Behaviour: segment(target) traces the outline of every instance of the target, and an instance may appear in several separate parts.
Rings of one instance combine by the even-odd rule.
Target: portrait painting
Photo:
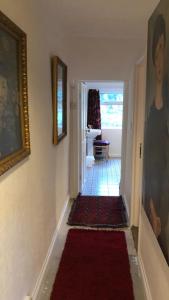
[[[57,144],[66,136],[67,132],[67,67],[59,57],[56,56],[52,58],[52,86],[53,108],[53,144]]]
[[[152,228],[154,234],[157,240],[167,262],[169,265],[169,4],[168,0],[162,0],[154,12],[149,20],[148,27],[147,65],[146,103],[145,112],[144,152],[143,167],[143,202],[144,208]]]
[[[29,127],[28,116],[27,82],[27,72],[26,49],[26,34],[1,12],[0,13],[0,175],[25,157],[30,153]]]

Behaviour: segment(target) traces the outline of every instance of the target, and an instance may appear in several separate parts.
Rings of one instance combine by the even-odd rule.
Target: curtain
[[[98,90],[93,89],[89,89],[88,94],[88,106],[87,121],[87,125],[91,125],[93,129],[101,129],[101,121],[100,104],[100,95]]]

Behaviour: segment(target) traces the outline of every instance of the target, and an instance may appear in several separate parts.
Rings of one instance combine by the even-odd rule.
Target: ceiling
[[[59,28],[62,28],[64,34],[73,37],[85,37],[108,38],[142,38],[146,35],[147,20],[160,0],[49,0],[48,4],[52,10],[56,15],[56,25],[58,21]]]

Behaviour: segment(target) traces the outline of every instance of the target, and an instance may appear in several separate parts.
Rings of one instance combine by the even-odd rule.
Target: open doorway
[[[80,168],[80,175],[81,181],[80,186],[81,194],[86,195],[115,196],[119,195],[119,188],[121,177],[122,130],[123,128],[123,116],[124,82],[118,81],[108,81],[110,82],[102,81],[86,81],[80,84],[80,98],[81,102],[80,113],[81,124],[80,135],[81,154],[80,161],[81,161]],[[96,94],[97,100],[100,106],[96,105],[97,112],[96,117],[97,119],[95,123],[94,109],[90,111],[90,101],[89,96],[92,91]],[[98,109],[100,112],[100,125],[99,122]],[[92,114],[92,119],[88,116]]]

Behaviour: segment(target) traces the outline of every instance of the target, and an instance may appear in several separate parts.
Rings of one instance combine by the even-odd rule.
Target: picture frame
[[[52,56],[52,88],[53,110],[53,142],[56,146],[67,134],[67,67],[64,63],[58,56],[54,56],[53,58]]]
[[[169,264],[169,197],[169,97],[169,58],[168,54],[169,48],[169,4],[168,0],[161,0],[150,17],[148,23],[147,56],[146,81],[145,113],[144,132],[143,168],[142,185],[142,201],[144,210],[147,218],[151,226],[151,230],[159,245],[169,267]]]
[[[25,33],[14,23],[0,11],[0,175],[5,172],[30,154],[30,139],[29,126],[28,103],[27,73],[27,38]]]

